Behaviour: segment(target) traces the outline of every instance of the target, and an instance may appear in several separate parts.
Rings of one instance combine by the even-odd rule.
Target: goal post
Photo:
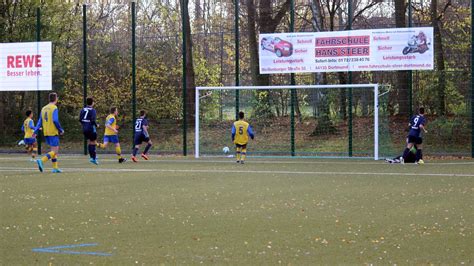
[[[195,158],[201,157],[201,141],[202,127],[211,128],[216,128],[216,131],[223,131],[218,137],[209,136],[211,142],[214,147],[214,152],[220,152],[217,148],[232,145],[228,139],[230,139],[230,130],[231,122],[235,119],[235,107],[231,108],[231,104],[226,108],[222,106],[225,105],[224,95],[236,95],[233,93],[226,93],[238,90],[242,93],[247,92],[250,96],[246,99],[241,99],[240,102],[243,106],[246,102],[252,102],[253,109],[258,108],[254,106],[259,104],[255,97],[260,92],[274,92],[283,95],[287,90],[296,89],[302,101],[307,101],[303,92],[308,95],[312,92],[319,92],[323,91],[327,92],[336,90],[338,91],[353,88],[351,89],[373,90],[373,101],[371,117],[373,117],[373,149],[372,156],[374,160],[379,160],[379,125],[379,84],[346,84],[342,85],[291,85],[269,86],[245,86],[201,87],[196,87],[195,94]],[[212,113],[215,117],[218,112],[221,118],[215,121],[224,121],[222,113],[227,111],[229,113],[234,112],[233,119],[232,115],[228,116],[227,122],[211,122],[215,120],[209,120],[208,124],[204,125],[201,123],[201,119],[208,119],[212,115],[207,115],[206,110],[202,111],[203,106],[207,106],[207,112]],[[212,130],[208,129],[204,136],[212,135]],[[218,125],[222,123],[227,126],[220,129]],[[254,111],[253,117],[258,115],[257,111]],[[219,138],[227,139],[219,143]],[[283,111],[277,110],[282,117]],[[257,129],[256,138],[259,138],[259,133]],[[265,117],[259,120],[265,123]],[[219,112],[213,109],[220,108]],[[327,94],[322,96],[328,98]],[[283,103],[281,109],[285,108]],[[229,96],[229,102],[232,96]],[[248,113],[246,110],[246,119]],[[284,131],[285,127],[280,129]],[[258,144],[252,144],[253,147]],[[333,156],[336,157],[344,157],[342,156]]]

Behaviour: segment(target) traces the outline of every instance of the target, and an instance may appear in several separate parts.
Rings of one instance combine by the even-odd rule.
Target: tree
[[[409,71],[397,71],[396,76],[396,82],[395,86],[397,93],[398,91],[398,96],[399,114],[407,116],[409,115],[409,101],[408,96],[409,98],[407,87],[409,82],[408,77]],[[406,27],[406,9],[407,7],[406,0],[395,0],[395,20],[397,28],[402,28]]]
[[[271,0],[260,0],[258,16],[257,13],[254,0],[247,0],[246,3],[248,13],[247,18],[247,29],[249,41],[250,59],[250,66],[252,79],[252,83],[257,86],[265,86],[270,84],[270,75],[264,75],[259,73],[259,64],[258,53],[259,45],[257,39],[257,25],[260,33],[274,33],[276,29],[288,11],[290,4],[290,0],[286,0],[274,13],[272,6],[274,5]],[[256,109],[255,113],[262,117],[266,117],[268,118],[273,116],[271,109],[270,92],[267,90],[264,90],[256,92]]]
[[[436,108],[438,115],[446,115],[446,80],[444,52],[442,40],[441,31],[442,24],[441,20],[445,11],[451,4],[451,0],[447,1],[443,11],[439,16],[438,13],[438,0],[431,0],[431,22],[433,27],[434,35],[435,58],[436,60],[436,68],[439,74],[438,79],[436,86],[436,93],[438,102]]]

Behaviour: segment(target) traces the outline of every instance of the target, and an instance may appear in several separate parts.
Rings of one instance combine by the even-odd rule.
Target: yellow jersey
[[[24,138],[32,138],[34,133],[34,123],[32,119],[28,117],[24,120],[23,124]]]
[[[253,138],[254,136],[252,129],[248,123],[242,120],[241,120],[234,122],[232,130],[232,135],[234,143],[235,144],[241,145],[245,145],[248,143],[249,137],[249,136]]]
[[[116,120],[116,118],[114,114],[111,114],[107,116],[105,126],[105,131],[104,135],[116,135],[118,134],[106,126],[111,126],[112,128],[117,129]]]
[[[62,130],[59,124],[58,117],[58,110],[56,105],[50,103],[42,108],[41,112],[41,116],[40,125],[43,129],[43,132],[44,136],[57,136],[59,135],[59,131],[63,131]]]

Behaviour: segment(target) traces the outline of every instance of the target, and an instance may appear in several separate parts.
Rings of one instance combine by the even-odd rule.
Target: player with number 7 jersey
[[[97,143],[97,132],[96,130],[99,126],[96,121],[96,111],[93,107],[94,103],[93,98],[90,97],[86,99],[86,105],[81,111],[79,116],[79,120],[82,125],[84,137],[88,140],[88,150],[90,158],[89,161],[97,166],[99,164],[97,159],[96,150],[96,146],[103,147],[103,144]]]

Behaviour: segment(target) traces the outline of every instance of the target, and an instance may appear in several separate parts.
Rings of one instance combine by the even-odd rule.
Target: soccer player
[[[239,114],[239,120],[233,123],[232,130],[232,140],[236,146],[236,155],[237,163],[245,164],[244,163],[246,157],[247,145],[249,138],[254,139],[254,133],[251,126],[247,122],[243,120],[244,118],[244,112],[240,111]]]
[[[110,114],[107,116],[106,120],[104,137],[104,141],[103,145],[101,145],[102,148],[106,148],[109,142],[114,143],[117,156],[118,156],[118,163],[122,163],[126,161],[126,159],[122,157],[120,143],[119,144],[118,131],[117,120],[116,118],[118,114],[118,108],[113,106],[110,110]]]
[[[90,97],[86,99],[86,105],[81,111],[79,117],[79,121],[81,122],[83,130],[83,134],[88,141],[88,149],[90,157],[89,161],[97,166],[99,164],[97,159],[96,150],[96,146],[102,147],[103,144],[97,143],[97,135],[96,128],[100,127],[96,122],[96,111],[93,107],[94,103],[93,98]]]
[[[29,155],[32,157],[31,160],[34,161],[37,153],[37,144],[36,140],[35,127],[33,119],[33,113],[31,110],[27,110],[26,113],[26,117],[27,117],[24,121],[22,126],[22,130],[24,133],[24,142],[26,146],[26,149]]]
[[[417,149],[415,144],[410,150],[410,151],[405,159],[403,158],[403,154],[396,157],[392,159],[388,159],[384,160],[388,163],[395,164],[411,163],[415,163],[416,159],[416,155]]]
[[[411,148],[416,145],[417,148],[415,164],[424,164],[422,152],[422,136],[421,129],[426,133],[428,132],[425,128],[426,120],[424,116],[424,108],[420,106],[419,110],[418,115],[413,116],[410,120],[409,127],[410,125],[410,129],[407,139],[408,137],[407,145],[402,157],[405,160],[408,156]]]
[[[148,152],[152,145],[152,141],[150,139],[148,129],[149,126],[148,121],[146,117],[146,111],[142,110],[140,112],[140,116],[135,122],[134,148],[133,149],[131,158],[133,162],[138,162],[138,159],[136,157],[137,154],[139,149],[142,142],[146,142],[147,146],[145,147],[144,152],[140,155],[143,159],[147,160],[149,159],[148,154]]]
[[[49,96],[49,104],[48,104],[42,108],[37,124],[35,128],[35,135],[41,127],[43,129],[43,133],[45,137],[46,142],[52,150],[40,159],[36,160],[40,172],[43,172],[43,164],[51,159],[53,167],[52,172],[55,173],[60,173],[63,171],[58,168],[59,138],[59,135],[63,135],[64,131],[61,126],[59,120],[57,104],[58,100],[58,95],[55,93],[50,93]]]

